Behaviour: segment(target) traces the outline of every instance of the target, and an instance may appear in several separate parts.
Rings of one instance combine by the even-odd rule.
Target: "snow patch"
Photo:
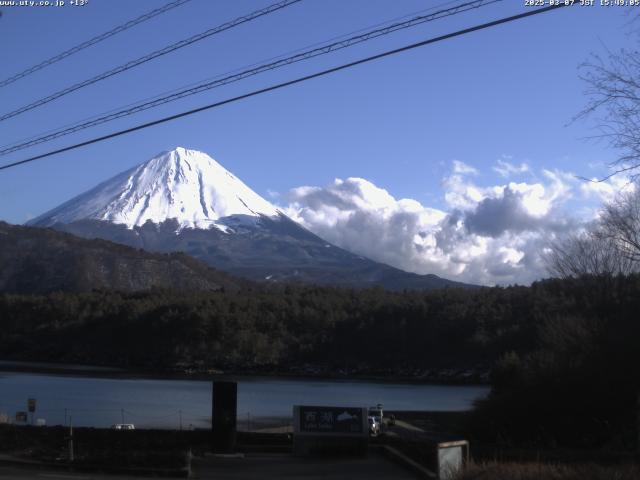
[[[245,218],[243,222],[256,224],[262,216],[272,217],[283,215],[281,211],[256,193],[207,154],[179,147],[172,151],[165,152],[140,165],[121,173],[54,209],[32,220],[28,224],[48,226],[58,223],[67,223],[88,219],[102,220],[125,225],[129,228],[142,225],[149,221],[158,224],[170,219],[178,220],[179,230],[186,228],[199,228],[206,229],[214,227],[226,233],[230,232],[229,224],[236,223],[238,218]],[[236,219],[231,222],[223,220],[232,216]],[[253,222],[247,221],[246,217],[253,217]]]

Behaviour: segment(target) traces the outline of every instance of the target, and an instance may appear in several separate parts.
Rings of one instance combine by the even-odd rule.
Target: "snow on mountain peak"
[[[106,181],[33,220],[29,224],[44,226],[87,219],[103,220],[118,224],[124,224],[131,228],[142,225],[148,221],[159,223],[169,219],[176,219],[181,227],[206,228],[214,226],[226,232],[225,222],[220,220],[233,215],[239,215],[253,217],[281,215],[277,208],[257,194],[207,154],[199,151],[179,147],[171,151],[162,153],[149,160]]]

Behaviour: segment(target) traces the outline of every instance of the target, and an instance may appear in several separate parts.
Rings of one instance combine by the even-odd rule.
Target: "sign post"
[[[73,436],[73,432],[72,419],[70,416],[69,421],[69,438],[68,436],[69,442],[69,460],[70,462],[74,462],[74,455]]]
[[[28,410],[28,411],[31,415],[31,423],[33,426],[34,422],[34,417],[36,409],[36,399],[34,398],[29,398],[27,402]]]

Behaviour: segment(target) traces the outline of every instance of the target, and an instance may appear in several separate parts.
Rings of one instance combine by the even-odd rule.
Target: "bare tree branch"
[[[563,278],[584,276],[585,275],[612,276],[620,274],[626,275],[634,271],[637,266],[635,262],[624,256],[616,249],[612,247],[608,240],[592,232],[588,232],[580,234],[573,235],[561,241],[552,244],[552,251],[548,261],[548,269],[552,275]]]
[[[599,233],[605,240],[609,242],[626,258],[633,262],[640,262],[640,189],[637,183],[633,192],[620,193],[614,201],[605,206],[601,220],[601,228]]]
[[[640,51],[636,49],[622,49],[618,52],[613,52],[605,48],[606,57],[595,54],[579,67],[581,72],[579,77],[586,85],[585,93],[589,99],[584,109],[575,116],[573,120],[595,117],[600,134],[592,136],[593,139],[606,141],[608,145],[619,152],[618,158],[609,165],[614,172],[599,181],[603,181],[618,173],[630,172],[633,180],[640,178]]]
[[[547,268],[552,275],[565,278],[586,275],[611,276],[621,274],[626,275],[640,270],[640,182],[636,182],[632,190],[618,194],[615,200],[605,205],[600,218],[593,226],[582,233],[572,235],[560,241],[552,243]]]

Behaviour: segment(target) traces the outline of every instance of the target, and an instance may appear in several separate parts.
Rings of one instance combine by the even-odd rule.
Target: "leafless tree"
[[[601,235],[599,231],[589,231],[578,234],[571,235],[566,238],[551,245],[551,252],[548,258],[547,268],[552,275],[563,278],[587,275],[610,276],[620,274],[630,274],[634,269],[635,263],[623,256],[620,252],[608,239]]]
[[[616,199],[605,206],[600,222],[601,226],[598,233],[604,240],[612,244],[619,253],[626,259],[634,264],[640,264],[640,182],[636,182],[634,191],[619,193]]]
[[[586,94],[589,99],[586,107],[576,118],[595,117],[599,133],[594,138],[603,140],[619,152],[618,158],[609,165],[613,171],[607,178],[621,172],[628,172],[632,179],[637,179],[640,175],[640,51],[636,49],[623,49],[617,52],[607,51],[605,56],[594,54],[589,61],[582,64],[580,68],[581,73],[580,77],[587,85]],[[640,33],[631,38],[640,39]]]
[[[575,277],[583,275],[610,275],[625,274],[640,271],[640,181],[637,181],[633,190],[619,193],[615,199],[604,206],[599,220],[584,232],[572,235],[552,244],[547,267],[551,274],[560,277]]]

